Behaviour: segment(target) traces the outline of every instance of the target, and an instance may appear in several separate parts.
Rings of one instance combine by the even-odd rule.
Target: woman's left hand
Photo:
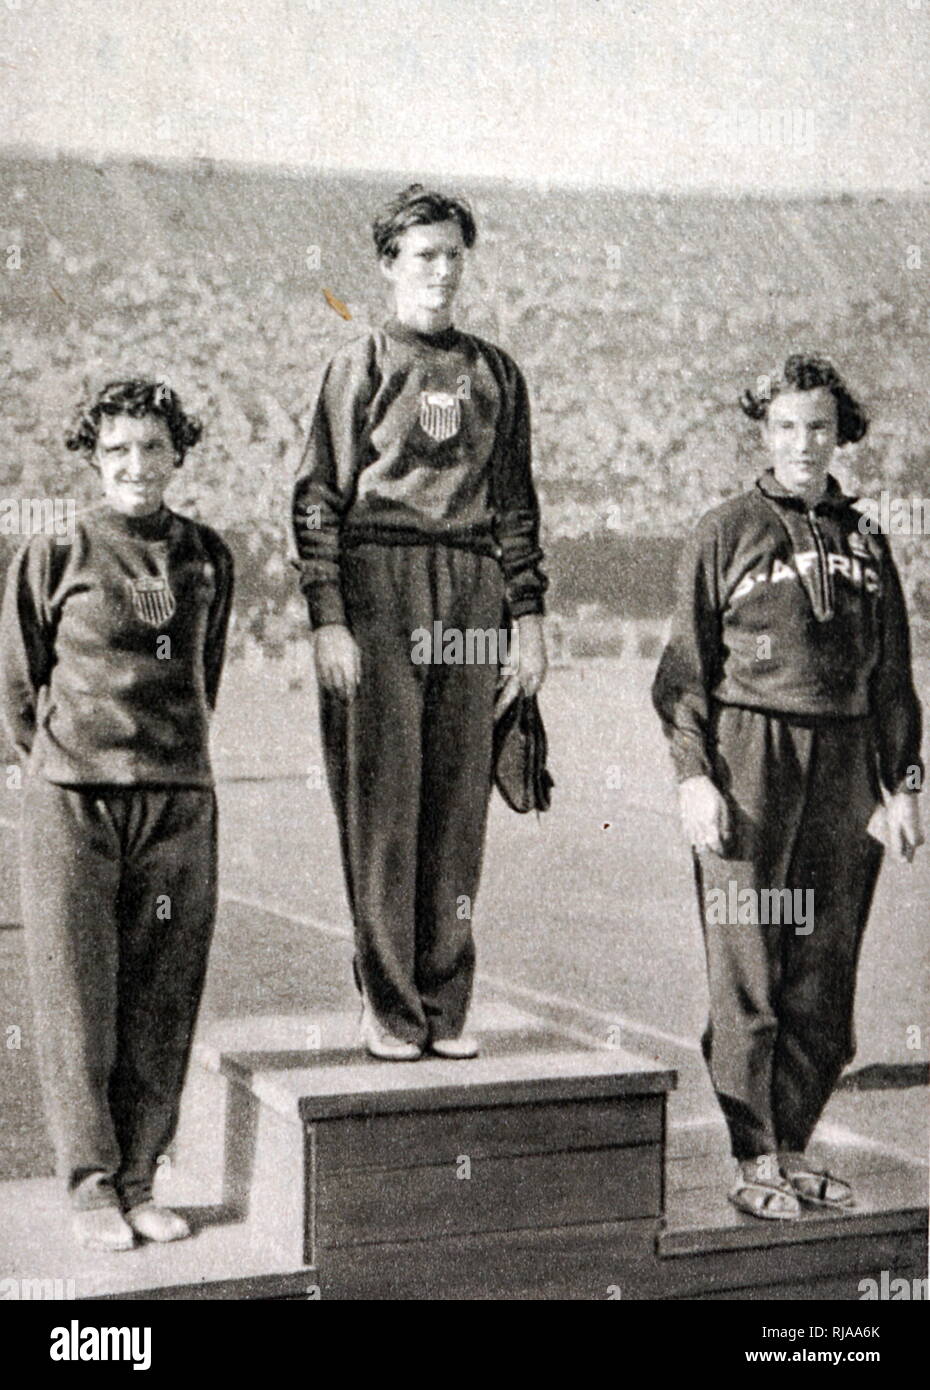
[[[510,660],[501,672],[504,682],[498,694],[495,709],[495,717],[499,716],[521,692],[528,696],[537,694],[545,679],[548,666],[543,621],[540,614],[527,614],[516,620],[511,647]]]
[[[889,852],[895,860],[911,862],[917,849],[925,842],[921,822],[918,798],[915,794],[907,792],[898,792],[888,799],[885,806],[887,820]]]

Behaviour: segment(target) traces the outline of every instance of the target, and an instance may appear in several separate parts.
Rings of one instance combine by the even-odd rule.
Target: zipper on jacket
[[[832,575],[829,569],[827,554],[819,528],[815,511],[812,507],[807,513],[807,518],[815,543],[818,559],[820,601],[821,613],[815,614],[821,622],[829,620],[834,616],[834,593]]]

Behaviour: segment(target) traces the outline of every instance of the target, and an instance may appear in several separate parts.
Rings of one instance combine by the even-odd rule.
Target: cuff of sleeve
[[[341,590],[338,584],[326,583],[309,587],[306,592],[311,630],[330,624],[347,625],[345,609]]]
[[[545,603],[541,595],[525,595],[507,602],[511,617],[514,619],[531,614],[545,615]]]
[[[893,790],[892,795],[904,794],[909,795],[919,795],[923,789],[923,780],[917,785],[910,784],[907,778],[903,778]]]
[[[673,755],[674,776],[679,784],[693,777],[704,776],[712,778],[712,771],[708,758],[697,751]]]

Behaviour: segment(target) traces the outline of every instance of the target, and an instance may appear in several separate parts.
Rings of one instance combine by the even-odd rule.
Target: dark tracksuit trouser
[[[23,912],[35,1014],[42,1085],[60,1175],[66,1178],[76,1207],[112,1205],[115,1193],[127,1209],[149,1199],[157,1161],[173,1137],[216,912],[216,804],[213,789],[134,787],[64,787],[35,776],[25,781],[21,867]]]
[[[733,1155],[740,1160],[785,1150],[803,1152],[842,1070],[855,1054],[853,1015],[856,970],[862,938],[882,859],[882,849],[865,831],[880,796],[872,731],[869,719],[798,720],[739,707],[715,707],[715,780],[729,803],[733,829],[723,857],[706,851],[694,858],[709,975],[710,1019],[703,1040],[704,1056],[729,1128]],[[720,924],[707,909],[733,882],[736,890],[813,889],[813,930],[798,932],[794,925]]]
[[[472,990],[475,954],[470,920],[479,883],[491,781],[493,717],[498,664],[416,664],[412,659],[414,633],[441,621],[444,630],[501,629],[504,585],[495,559],[446,545],[363,544],[343,554],[342,584],[348,622],[361,653],[361,681],[355,698],[349,703],[323,693],[321,710],[328,779],[339,824],[348,895],[355,926],[355,975],[381,1025],[395,1036],[422,1045],[430,1038],[455,1038],[462,1030]]]

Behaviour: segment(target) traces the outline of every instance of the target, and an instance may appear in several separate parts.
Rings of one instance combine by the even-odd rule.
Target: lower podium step
[[[127,1252],[105,1253],[80,1249],[70,1233],[70,1213],[61,1182],[53,1177],[0,1182],[0,1300],[203,1299],[255,1299],[307,1297],[315,1282],[313,1272],[294,1262],[235,1211],[209,1203],[205,1194],[190,1184],[174,1181],[156,1185],[159,1196],[185,1212],[195,1233],[192,1239],[165,1245],[145,1244]]]
[[[670,1132],[666,1155],[666,1220],[658,1244],[664,1297],[694,1299],[821,1299],[860,1300],[894,1280],[907,1281],[908,1297],[927,1297],[920,1280],[926,1275],[928,1171],[915,1144],[913,1157],[896,1148],[893,1131],[888,1144],[868,1138],[870,1099],[866,1093],[845,1109],[853,1127],[838,1131],[828,1122],[815,1134],[810,1155],[818,1165],[842,1176],[852,1185],[857,1205],[844,1213],[805,1208],[799,1221],[770,1223],[739,1214],[726,1198],[735,1176],[722,1123]],[[925,1126],[926,1098],[913,1090],[897,1092],[886,1107],[886,1119],[910,1130],[918,1116]]]

